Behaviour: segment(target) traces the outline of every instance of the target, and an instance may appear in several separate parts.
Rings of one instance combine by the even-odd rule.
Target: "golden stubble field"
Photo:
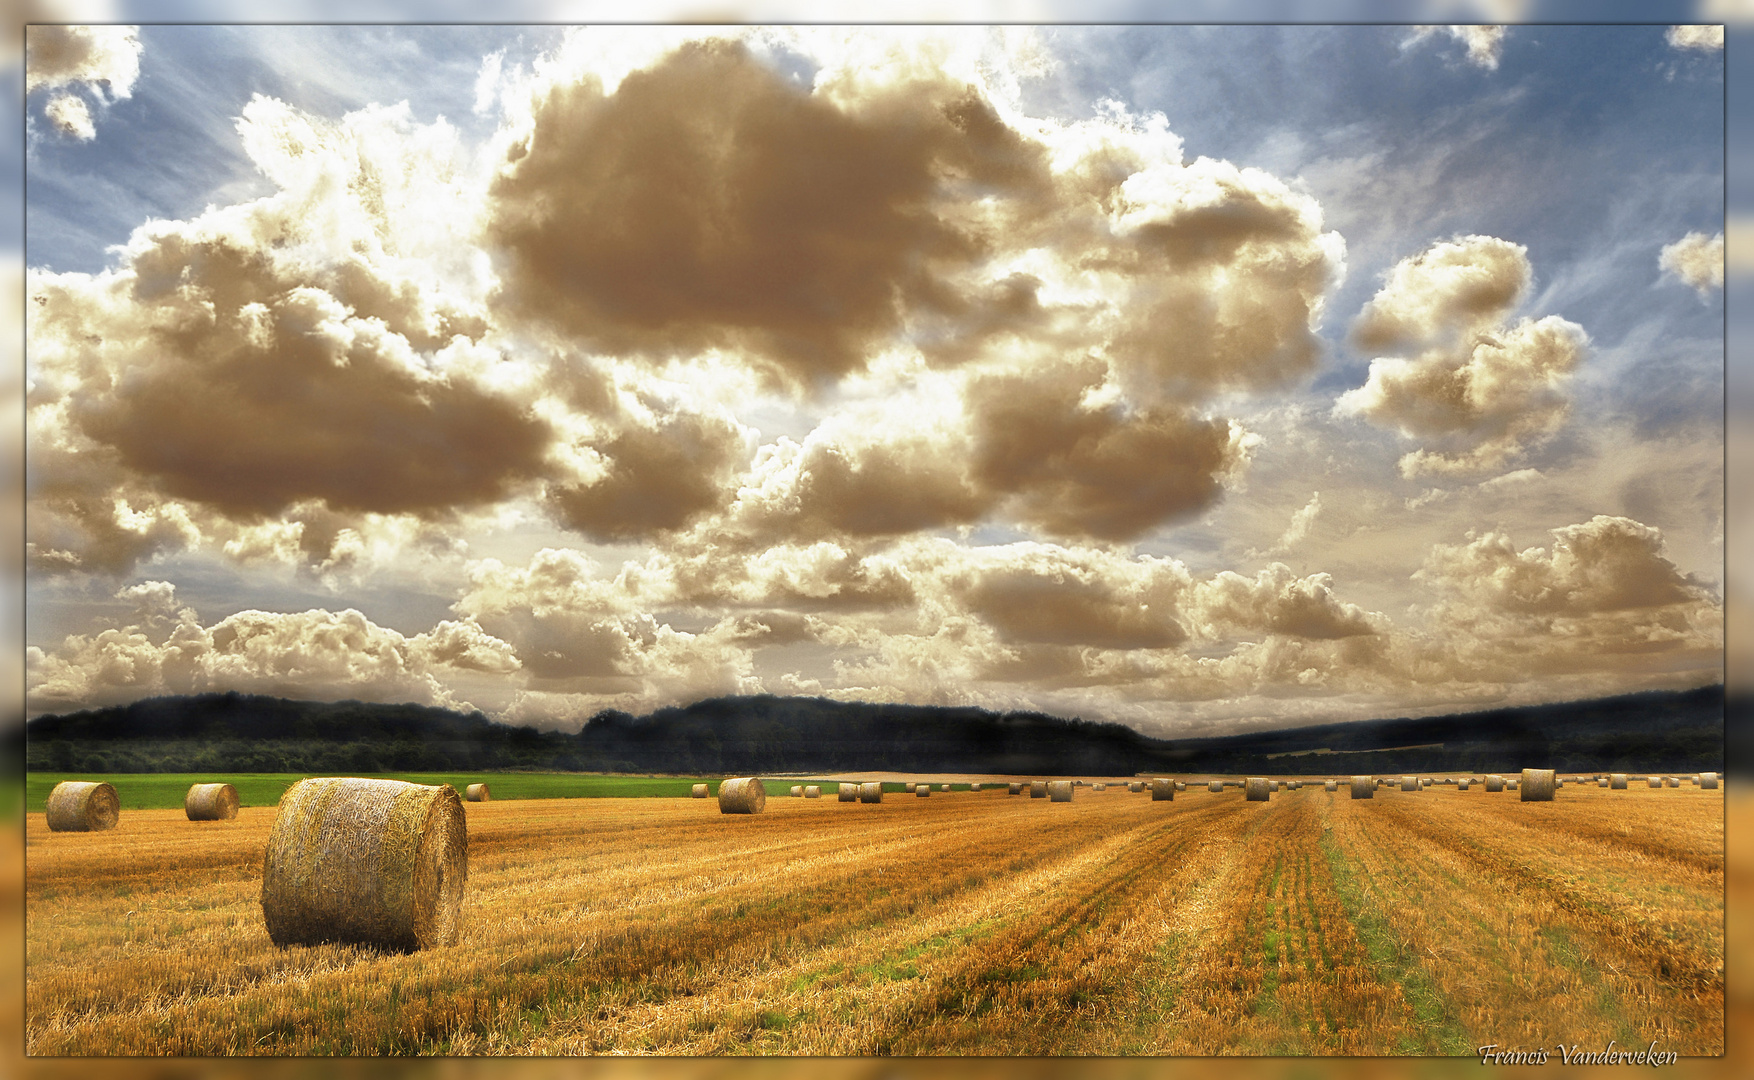
[[[1313,787],[1248,804],[1237,790],[1212,795],[1191,785],[1170,804],[1115,789],[1061,805],[993,791],[859,804],[776,798],[760,816],[721,816],[712,800],[536,800],[469,805],[470,875],[461,943],[407,956],[339,946],[275,949],[261,924],[261,855],[274,810],[246,808],[235,823],[189,823],[180,811],[129,811],[113,833],[49,834],[41,813],[27,816],[25,1045],[30,1054],[1050,1054],[1471,1055],[1479,1045],[1661,1048],[1697,1056],[1724,1052],[1724,805],[1721,791],[1565,788],[1550,805],[1479,791],[1381,792],[1366,802]]]

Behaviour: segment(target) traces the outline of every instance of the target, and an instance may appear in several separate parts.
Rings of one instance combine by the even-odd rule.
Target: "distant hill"
[[[598,713],[576,735],[503,725],[483,715],[414,705],[308,702],[233,693],[147,699],[123,706],[35,718],[26,725],[26,768],[35,771],[107,772],[560,770],[723,775],[864,770],[1068,774],[1201,773],[1273,775],[1515,770],[1522,768],[1673,772],[1724,769],[1724,688],[1715,686],[1682,692],[1658,692],[1418,719],[1377,719],[1201,739],[1160,740],[1119,725],[1026,712],[840,702],[817,698],[764,696],[715,698],[638,716],[611,710]]]

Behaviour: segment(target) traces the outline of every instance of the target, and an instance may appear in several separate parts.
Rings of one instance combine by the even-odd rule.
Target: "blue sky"
[[[549,243],[560,231],[605,245],[589,144],[554,152],[552,196],[505,148],[563,145],[565,126],[599,122],[569,89],[627,65],[681,82],[661,47],[595,44],[552,27],[144,27],[131,93],[105,101],[87,87],[92,138],[57,132],[42,89],[28,97],[26,259],[44,316],[34,321],[29,672],[32,712],[208,687],[473,704],[509,719],[571,727],[600,707],[647,708],[710,693],[762,690],[1079,711],[1166,733],[1440,710],[1719,680],[1723,604],[1723,288],[1663,270],[1658,257],[1689,234],[1718,235],[1724,218],[1724,52],[1672,46],[1663,27],[1515,26],[1475,57],[1463,36],[1398,26],[1057,28],[980,43],[979,92],[1026,145],[1132,172],[1131,217],[1079,203],[1061,165],[1045,212],[1084,223],[1012,251],[1005,231],[933,287],[983,296],[1009,273],[1033,274],[1046,321],[961,328],[969,357],[941,363],[879,333],[831,371],[757,326],[802,332],[718,291],[668,303],[665,330],[604,305],[638,262],[592,286],[590,257]],[[438,217],[381,218],[363,273],[466,328],[467,348],[404,330],[393,352],[464,404],[543,418],[543,447],[451,467],[492,494],[449,501],[384,493],[318,457],[275,459],[272,426],[206,438],[143,410],[159,382],[207,378],[190,395],[221,412],[238,399],[237,343],[160,337],[171,310],[135,285],[171,267],[192,304],[222,285],[190,250],[285,220],[337,215],[293,255],[263,246],[262,310],[320,291],[352,314],[323,316],[358,333],[359,301],[345,301],[358,200],[287,178],[318,157],[341,177],[366,147],[389,147],[412,175],[448,161]],[[781,77],[838,71],[857,94],[818,78],[816,95],[868,127],[917,105],[897,71],[911,64],[959,87],[978,69],[911,39],[862,76],[860,42],[761,40],[750,55]],[[1177,232],[1200,205],[1246,237],[1217,270]],[[352,428],[335,436],[388,478],[406,438],[447,437],[417,426],[382,444]],[[252,160],[236,122],[246,114],[259,159],[301,132],[356,132],[301,157]],[[831,260],[798,286],[856,306],[867,294]],[[1089,228],[1109,230],[1100,251],[1153,268],[1079,277]],[[286,477],[280,499],[241,489],[230,453]],[[1369,308],[1419,313],[1372,347],[1355,333]],[[1208,341],[1195,296],[1250,310]],[[1453,273],[1498,289],[1489,311],[1444,290]],[[361,400],[340,376],[341,399],[310,383],[314,416]],[[1039,444],[992,449],[1018,421],[1044,432]],[[1070,423],[1103,433],[1055,451],[1051,433]],[[933,301],[902,298],[901,320],[935,319]],[[1140,239],[1136,219],[1168,228],[1161,250]],[[1048,198],[1000,184],[999,206]],[[549,214],[546,233],[514,229],[522,214]],[[789,272],[766,248],[748,265]],[[293,363],[279,345],[250,363]],[[948,195],[928,213],[961,221]],[[107,325],[96,346],[70,328]]]

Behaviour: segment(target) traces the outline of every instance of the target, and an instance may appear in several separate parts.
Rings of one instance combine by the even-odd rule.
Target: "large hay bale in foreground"
[[[1618,773],[1612,773],[1609,778],[1609,785],[1611,789],[1620,790],[1625,790],[1628,786],[1628,774]]]
[[[1050,801],[1055,802],[1069,802],[1073,800],[1074,783],[1070,781],[1049,781],[1047,785]]]
[[[858,800],[859,794],[859,783],[841,782],[838,786],[838,802],[854,802]]]
[[[1719,788],[1719,777],[1717,773],[1713,772],[1705,772],[1700,774],[1699,787],[1702,789],[1710,789],[1714,790]]]
[[[474,802],[484,802],[491,801],[491,795],[489,787],[486,783],[474,783],[466,786],[463,796],[465,801]]]
[[[1037,798],[1048,798],[1048,782],[1043,780],[1030,781],[1030,795],[1032,799]]]
[[[1422,789],[1417,777],[1413,776],[1403,776],[1401,779],[1400,790],[1404,792],[1415,792]]]
[[[865,804],[876,804],[882,802],[883,793],[881,780],[872,782],[863,782],[859,785],[860,795],[860,803]]]
[[[705,783],[697,783],[692,785],[691,790],[691,798],[705,799],[709,797],[709,785]]]
[[[1208,783],[1208,791],[1212,793],[1222,793],[1225,786],[1223,782],[1215,780]]]
[[[1021,782],[1012,782],[1007,784],[1008,795],[1017,795],[1021,794],[1023,786]]]
[[[1269,801],[1271,790],[1276,787],[1276,783],[1270,786],[1267,778],[1259,777],[1249,777],[1246,782],[1245,793],[1245,801]]]
[[[425,786],[390,780],[318,777],[297,782],[282,796],[266,847],[261,896],[264,919],[270,938],[279,947],[336,942],[409,950],[456,943],[467,870],[466,820],[459,797],[450,785]]]
[[[53,831],[101,831],[114,828],[119,818],[119,797],[114,787],[106,782],[62,781],[55,786],[47,798],[45,808],[48,826]]]
[[[1350,798],[1355,799],[1373,799],[1376,785],[1373,776],[1363,775],[1353,775],[1350,782]]]
[[[1555,769],[1524,769],[1521,774],[1520,787],[1520,801],[1526,802],[1535,801],[1552,801],[1558,784]]]
[[[758,778],[743,777],[724,780],[720,785],[718,795],[719,807],[722,814],[750,814],[762,812],[765,808],[766,796],[765,788]]]
[[[1486,779],[1485,786],[1488,793],[1505,791],[1505,781],[1501,774],[1489,774]]]
[[[228,783],[192,784],[185,796],[185,812],[189,820],[198,821],[235,820],[240,803],[236,787]]]
[[[802,796],[808,799],[815,799],[820,798],[821,790],[819,785],[806,785]]]
[[[1174,782],[1166,778],[1154,778],[1151,783],[1151,795],[1152,801],[1173,801],[1176,787]]]

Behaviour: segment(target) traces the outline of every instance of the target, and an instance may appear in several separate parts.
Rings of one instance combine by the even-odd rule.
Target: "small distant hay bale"
[[[1267,782],[1267,788],[1270,793],[1276,792],[1280,790],[1281,785],[1280,781],[1268,779]]]
[[[1171,780],[1167,778],[1156,778],[1152,780],[1150,788],[1152,801],[1173,801],[1177,785]]]
[[[1506,781],[1506,790],[1515,791],[1519,789],[1519,779],[1510,779]]]
[[[315,777],[297,782],[282,796],[266,847],[261,892],[263,915],[270,938],[277,946],[349,943],[406,951],[456,943],[467,872],[466,822],[460,798],[450,785],[425,786],[390,780]]]
[[[1060,780],[1062,781],[1049,781],[1047,785],[1050,801],[1055,802],[1069,802],[1073,800],[1074,782]]]
[[[1521,774],[1520,789],[1520,800],[1524,802],[1537,801],[1553,801],[1555,791],[1558,785],[1555,770],[1547,769],[1524,769]]]
[[[1212,793],[1222,793],[1225,786],[1223,782],[1214,780],[1208,783],[1208,791]]]
[[[818,799],[821,795],[821,789],[819,785],[805,785],[803,793],[803,797],[809,799]]]
[[[489,786],[485,783],[468,784],[463,794],[464,801],[473,802],[483,802],[492,801]]]
[[[1044,780],[1037,780],[1030,782],[1030,795],[1032,799],[1037,798],[1048,798],[1048,782]]]
[[[931,784],[917,784],[915,787],[915,792],[916,797],[929,797],[931,790]]]
[[[114,787],[106,782],[63,781],[55,785],[46,801],[45,807],[48,826],[53,831],[104,831],[115,827],[119,817],[119,797]]]
[[[705,783],[697,783],[692,785],[691,790],[691,798],[704,799],[709,797],[709,785]]]
[[[1182,781],[1175,781],[1175,788],[1178,792],[1186,790],[1186,783]]]
[[[767,797],[764,786],[758,778],[746,777],[725,780],[720,785],[718,795],[719,806],[722,814],[755,814],[764,810]]]
[[[1485,786],[1487,792],[1501,792],[1505,790],[1505,781],[1502,775],[1496,774],[1491,774],[1486,777]]]
[[[1010,782],[1007,786],[1007,790],[1008,794],[1013,796],[1021,794],[1024,785],[1020,782]]]
[[[1355,775],[1351,777],[1350,788],[1352,799],[1373,799],[1376,784],[1373,777],[1368,775]]]
[[[861,804],[877,804],[882,802],[883,795],[882,784],[879,780],[872,782],[864,782],[859,785],[859,796]]]
[[[800,785],[791,785],[789,792],[790,796],[795,797],[802,797],[803,793],[803,787]]]
[[[943,793],[947,793],[951,791],[951,785],[947,783],[944,783],[940,785],[939,791]]]
[[[1337,792],[1338,786],[1337,781],[1332,779],[1324,781],[1324,792]]]
[[[1647,778],[1647,784],[1648,788],[1655,789],[1663,787],[1663,778],[1655,776],[1651,776]]]
[[[1459,791],[1466,791],[1470,789],[1470,780],[1467,778],[1458,779],[1456,786]]]
[[[1132,781],[1127,784],[1128,791],[1131,793],[1141,793],[1144,789],[1144,783],[1141,781]]]
[[[1270,793],[1277,784],[1270,785],[1266,777],[1249,777],[1246,782],[1245,791],[1245,801],[1269,801]]]
[[[1102,792],[1106,791],[1107,785],[1104,783],[1093,783],[1092,788],[1093,792]]]
[[[1597,783],[1599,788],[1610,788],[1610,781],[1608,777],[1599,777]]]
[[[198,783],[190,786],[185,798],[185,811],[189,820],[197,821],[235,820],[240,803],[236,787],[228,783]]]
[[[1415,792],[1421,789],[1418,778],[1413,776],[1403,776],[1401,780],[1400,789],[1404,792]]]
[[[914,782],[907,782],[904,789],[906,793],[914,793],[918,785]]]
[[[969,787],[970,792],[979,792],[983,790],[981,782],[972,782]]]
[[[1670,788],[1680,788],[1680,782],[1678,778],[1672,776],[1667,778],[1667,786]]]
[[[854,802],[858,800],[860,784],[847,782],[840,782],[838,786],[838,802]]]
[[[1702,789],[1714,790],[1719,788],[1719,777],[1717,773],[1713,772],[1705,772],[1700,774],[1699,786]]]
[[[1609,778],[1609,785],[1611,789],[1618,790],[1625,790],[1628,786],[1628,774],[1620,773],[1612,773]]]

